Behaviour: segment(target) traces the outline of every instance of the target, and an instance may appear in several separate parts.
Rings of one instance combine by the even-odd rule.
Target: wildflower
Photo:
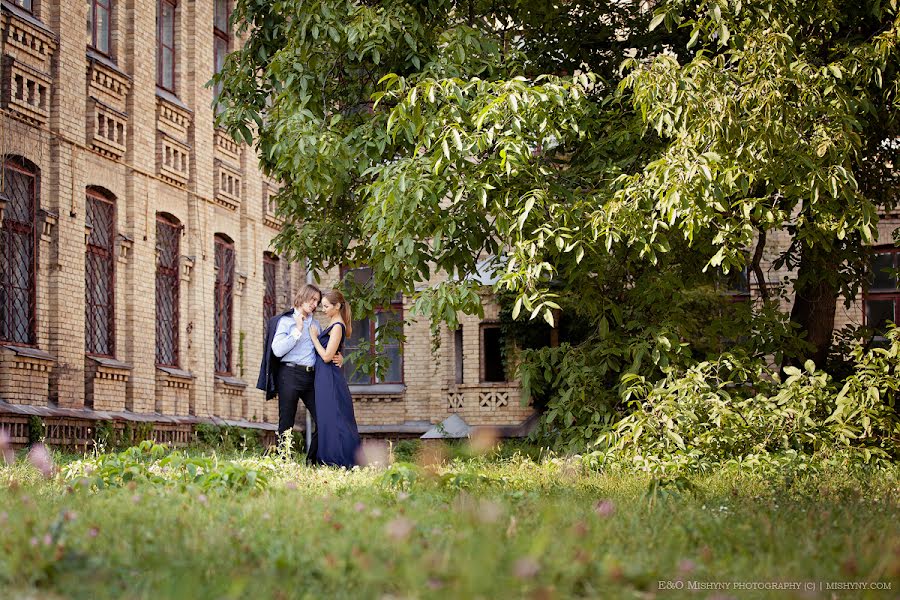
[[[402,502],[408,499],[410,495],[406,492],[400,491],[397,495],[397,500]]]
[[[696,568],[696,564],[692,560],[688,559],[685,559],[679,562],[678,569],[679,574],[685,576],[689,575],[694,572]]]
[[[62,515],[65,522],[70,522],[74,521],[77,517],[77,514],[73,511],[69,510],[65,510]]]
[[[362,512],[365,510],[366,506],[365,504],[361,502],[357,502],[354,506],[354,510],[357,512]]]
[[[477,515],[479,520],[484,523],[494,523],[502,516],[503,510],[499,504],[488,500],[483,500],[479,503]]]
[[[98,536],[99,532],[99,528],[97,526],[93,526],[89,528],[88,532],[88,536],[91,538],[95,538]]]
[[[511,516],[510,521],[508,527],[506,531],[506,536],[511,537],[515,536],[517,531],[517,522],[515,516]]]
[[[44,477],[48,479],[52,476],[54,468],[52,457],[44,444],[34,444],[28,454],[28,460]]]
[[[5,429],[0,429],[0,450],[6,463],[10,465],[15,462],[15,453],[11,445],[11,438]]]
[[[595,503],[594,510],[597,515],[601,517],[607,518],[611,516],[615,513],[615,504],[611,500],[607,499],[603,499]]]
[[[413,530],[414,525],[412,521],[404,517],[399,517],[387,523],[385,527],[385,531],[390,538],[396,541],[401,541],[407,538]]]
[[[138,504],[141,500],[141,496],[140,494],[136,494],[132,496],[132,502],[136,504]]]
[[[527,556],[516,561],[513,568],[513,573],[517,578],[524,579],[529,579],[534,577],[540,571],[540,564],[533,558]]]
[[[53,541],[52,536],[48,533],[43,536],[43,545],[48,546],[52,545]]]
[[[198,502],[205,505],[208,501],[207,495],[200,493],[197,498]]]
[[[296,490],[298,487],[297,483],[293,481],[290,481],[285,484],[285,488],[291,490]]]

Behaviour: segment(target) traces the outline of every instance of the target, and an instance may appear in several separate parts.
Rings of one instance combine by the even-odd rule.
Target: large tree
[[[787,229],[793,244],[780,260],[798,271],[791,319],[810,343],[803,352],[821,364],[829,348],[837,296],[855,294],[863,280],[867,245],[874,239],[879,204],[894,203],[890,156],[897,127],[897,9],[895,1],[788,0],[660,2],[652,13],[645,2],[536,1],[432,0],[238,0],[233,16],[247,43],[230,56],[221,75],[220,123],[258,148],[263,171],[285,183],[277,200],[288,225],[278,239],[284,250],[321,268],[336,264],[368,264],[375,272],[367,306],[400,290],[414,297],[416,312],[453,324],[458,310],[480,311],[476,272],[490,271],[512,296],[513,314],[550,319],[560,303],[589,322],[595,350],[617,335],[623,345],[586,362],[614,373],[690,354],[690,342],[717,337],[694,322],[707,309],[690,291],[714,283],[718,273],[749,267],[763,284],[758,256],[772,231]],[[744,322],[768,342],[755,348],[768,353],[787,338]],[[439,270],[450,277],[441,286],[416,287]]]

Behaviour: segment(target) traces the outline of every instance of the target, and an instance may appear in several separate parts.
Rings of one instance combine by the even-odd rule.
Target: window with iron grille
[[[158,214],[156,225],[157,255],[156,278],[156,364],[162,366],[178,367],[179,361],[178,346],[179,316],[179,287],[180,283],[179,268],[180,239],[183,226],[171,215]]]
[[[113,198],[100,190],[89,188],[86,193],[86,224],[89,232],[86,249],[85,268],[85,343],[86,353],[94,355],[114,356],[115,313],[114,309],[115,273],[114,267],[115,261],[114,251],[115,237],[115,206]]]
[[[864,295],[864,324],[875,331],[876,340],[882,339],[887,327],[888,322],[900,323],[900,283],[898,283],[898,272],[900,272],[900,249],[890,247],[876,249],[871,262],[868,286]]]
[[[264,333],[269,319],[275,316],[277,311],[277,304],[276,295],[277,291],[276,280],[276,276],[278,269],[278,257],[267,252],[264,256],[264,272],[263,323]]]
[[[38,169],[26,161],[8,157],[3,164],[2,194],[6,202],[2,227],[0,231],[0,340],[9,343],[27,345],[35,345],[37,233],[36,228],[38,202],[37,196],[38,184]]]
[[[217,374],[228,375],[232,374],[232,319],[235,252],[233,243],[223,235],[217,234],[215,238],[215,270],[216,274],[215,285],[214,329],[215,333],[214,347],[215,351],[215,370]]]
[[[87,0],[88,13],[87,26],[87,37],[88,45],[95,50],[105,55],[110,55],[111,39],[111,27],[110,23],[111,17],[112,0]]]
[[[159,0],[157,16],[157,86],[174,93],[175,67],[176,54],[175,49],[175,28],[176,0]]]
[[[374,318],[352,319],[352,333],[346,341],[344,354],[347,355],[362,348],[372,356],[381,356],[385,358],[387,367],[383,373],[370,372],[355,368],[350,359],[344,361],[348,384],[369,385],[380,383],[403,383],[403,357],[400,343],[392,339],[379,339],[387,327],[402,329],[403,315],[402,295],[398,294],[390,304],[376,308]],[[344,269],[343,277],[351,277],[360,285],[367,285],[372,276],[371,268],[364,267],[352,269]]]
[[[218,73],[224,68],[225,58],[229,51],[230,43],[230,30],[231,0],[215,0],[214,15],[214,72]],[[214,96],[217,100],[222,92],[222,83],[216,83],[214,90]],[[220,110],[217,104],[217,111]]]

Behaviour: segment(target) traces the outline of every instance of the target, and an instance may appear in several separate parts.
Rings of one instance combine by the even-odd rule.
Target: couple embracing
[[[307,284],[295,296],[292,309],[270,319],[267,324],[265,345],[257,388],[265,391],[267,400],[277,396],[279,412],[278,434],[279,439],[294,426],[299,400],[303,401],[312,418],[313,426],[307,456],[308,464],[350,467],[355,465],[360,442],[348,384],[341,368],[343,360],[341,352],[345,339],[351,334],[352,320],[350,305],[339,291],[331,290],[323,294],[315,285]],[[323,330],[313,315],[321,303],[323,314],[331,323]]]

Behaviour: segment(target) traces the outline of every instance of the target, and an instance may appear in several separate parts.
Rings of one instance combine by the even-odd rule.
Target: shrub
[[[715,361],[705,361],[684,370],[671,369],[663,380],[653,384],[637,374],[623,376],[624,398],[632,403],[633,412],[605,430],[595,441],[596,450],[590,458],[598,464],[624,459],[646,471],[671,474],[687,471],[710,470],[723,463],[787,450],[802,455],[839,451],[850,461],[871,462],[900,457],[900,423],[896,408],[896,396],[900,386],[900,334],[895,328],[888,333],[889,348],[856,349],[854,369],[839,391],[831,377],[808,360],[803,369],[785,367],[785,380],[760,360],[724,355]]]

